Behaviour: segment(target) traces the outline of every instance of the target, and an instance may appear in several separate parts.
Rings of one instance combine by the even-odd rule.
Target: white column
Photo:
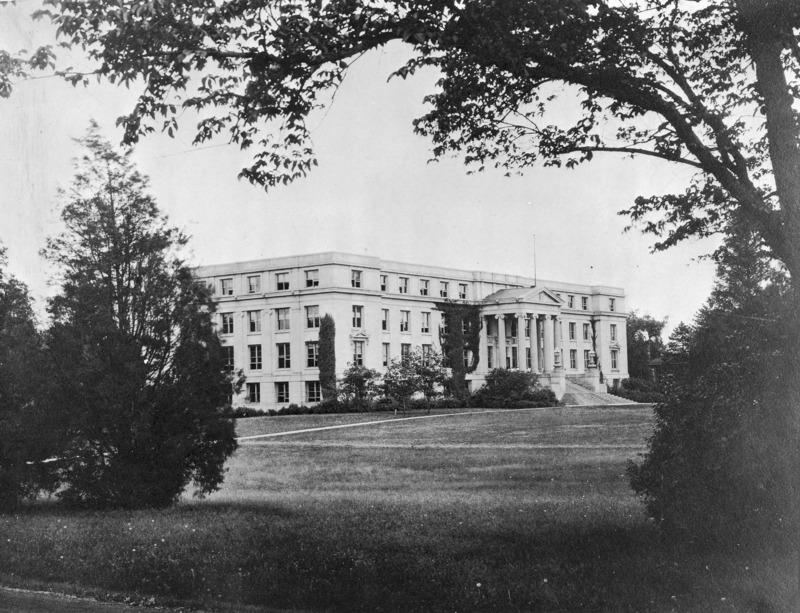
[[[531,356],[531,372],[538,373],[538,343],[536,342],[538,329],[538,317],[535,312],[530,320],[530,328],[529,349]]]
[[[484,316],[481,316],[480,344],[479,347],[479,364],[476,372],[481,373],[488,373],[488,333]]]
[[[524,338],[525,340],[525,330],[527,317],[527,313],[519,313],[516,315],[517,319],[517,350],[518,368],[521,370],[527,370]]]
[[[554,331],[550,316],[545,315],[542,328],[544,345],[544,373],[550,373],[553,371],[554,361]]]
[[[503,314],[499,314],[495,316],[498,323],[498,368],[507,368],[506,347],[506,336],[504,316]]]

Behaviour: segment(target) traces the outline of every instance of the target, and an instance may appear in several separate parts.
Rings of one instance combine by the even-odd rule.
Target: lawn
[[[791,553],[777,551],[696,551],[680,544],[662,542],[627,485],[625,463],[642,452],[653,421],[647,408],[557,409],[442,415],[404,421],[387,414],[302,416],[242,419],[237,426],[240,437],[381,420],[379,424],[247,440],[232,459],[223,489],[203,501],[188,499],[163,512],[69,513],[42,503],[18,515],[0,516],[0,581],[12,585],[53,585],[69,591],[110,592],[145,601],[153,597],[160,603],[190,603],[221,610],[394,611],[789,611],[795,582]]]

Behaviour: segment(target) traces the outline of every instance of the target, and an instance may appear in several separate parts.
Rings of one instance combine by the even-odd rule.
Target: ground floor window
[[[289,402],[289,386],[288,382],[276,382],[275,385],[276,397],[276,402],[281,403]]]
[[[260,403],[260,383],[247,383],[247,401],[251,403]]]
[[[570,349],[569,357],[570,361],[570,369],[576,370],[577,368],[577,350],[575,349]]]
[[[494,347],[488,345],[487,350],[487,367],[488,369],[492,369],[494,360],[493,359]]]
[[[590,359],[590,350],[586,349],[588,350],[584,350],[584,368],[585,370],[589,370],[591,366]]]
[[[310,381],[306,383],[306,402],[321,402],[321,386],[319,381]]]
[[[531,350],[528,346],[525,351],[526,351],[526,369],[531,370],[532,368],[531,354]]]
[[[614,370],[618,369],[618,351],[616,350],[611,350],[611,368]]]

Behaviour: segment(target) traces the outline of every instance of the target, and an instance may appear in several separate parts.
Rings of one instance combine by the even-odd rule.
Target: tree
[[[798,460],[798,424],[792,410],[800,399],[791,383],[796,374],[792,360],[796,335],[785,325],[791,305],[787,281],[781,271],[771,266],[761,247],[760,240],[751,232],[736,227],[719,254],[717,267],[718,281],[706,306],[700,311],[692,327],[684,326],[674,334],[667,351],[676,358],[665,379],[666,401],[656,405],[656,427],[641,465],[630,467],[631,485],[644,497],[649,513],[668,533],[700,540],[718,539],[740,543],[746,538],[760,540],[766,536],[791,537],[798,514],[796,468]]]
[[[339,386],[340,392],[346,396],[349,400],[365,401],[373,398],[377,393],[377,389],[380,383],[381,377],[380,373],[376,370],[354,364],[350,364],[344,373]]]
[[[319,377],[323,400],[337,399],[335,352],[335,323],[331,315],[325,314],[320,322],[319,341]]]
[[[5,273],[5,250],[0,244],[0,509],[12,508],[26,498],[34,497],[41,489],[52,490],[58,485],[48,460],[55,456],[59,447],[59,425],[44,410],[36,396],[44,380],[41,337],[36,328],[34,314],[26,286],[14,277]]]
[[[634,310],[628,313],[626,324],[628,367],[628,371],[631,377],[647,380],[651,379],[651,360],[660,358],[663,347],[661,335],[667,319],[657,320],[648,314],[640,315]]]
[[[790,0],[728,0],[700,3],[672,0],[642,0],[633,4],[600,0],[390,0],[381,3],[350,0],[212,4],[185,0],[163,3],[45,0],[46,9],[36,15],[57,25],[60,43],[82,48],[95,63],[94,74],[128,86],[142,82],[144,89],[130,115],[120,118],[129,144],[156,128],[172,133],[186,107],[201,112],[194,142],[202,143],[222,133],[245,149],[255,145],[254,161],[241,176],[269,187],[304,176],[316,163],[306,119],[329,102],[351,63],[362,54],[393,41],[407,42],[414,55],[395,73],[404,78],[425,65],[442,72],[436,91],[425,99],[431,109],[416,121],[414,130],[433,139],[435,157],[457,153],[479,170],[492,165],[514,172],[535,163],[574,166],[600,153],[642,154],[698,170],[696,178],[683,193],[640,197],[625,213],[659,238],[657,249],[720,230],[735,209],[760,236],[772,256],[784,262],[796,287],[800,284],[800,128],[792,106],[798,95],[800,5]],[[0,64],[7,90],[14,75],[52,63],[52,51],[46,47],[23,61],[10,56]],[[561,127],[548,121],[548,112],[565,98],[579,102],[575,120]],[[90,76],[64,73],[74,83]]]
[[[451,369],[450,390],[456,398],[463,398],[468,395],[466,384],[466,374],[474,372],[478,365],[480,356],[479,346],[480,342],[480,331],[482,327],[481,306],[474,304],[467,304],[463,302],[445,301],[436,305],[442,313],[442,325],[440,329],[440,341],[444,358],[444,364]],[[470,355],[470,360],[465,365],[465,355]]]
[[[447,381],[448,377],[445,369],[442,365],[442,356],[438,352],[432,351],[423,353],[419,348],[415,348],[408,356],[400,360],[394,359],[392,360],[383,376],[383,385],[385,395],[396,400],[406,410],[408,401],[417,393],[421,393],[428,400],[436,396]]]
[[[95,124],[81,142],[86,151],[78,163],[71,188],[62,194],[64,232],[48,240],[45,256],[61,270],[61,292],[48,303],[53,323],[47,334],[49,364],[47,398],[54,414],[60,414],[66,423],[67,440],[62,455],[60,498],[75,505],[99,507],[160,507],[173,503],[191,481],[200,495],[216,490],[222,481],[225,461],[236,447],[229,395],[241,385],[226,369],[220,343],[212,321],[214,306],[210,289],[193,277],[192,272],[178,257],[187,237],[169,225],[147,192],[147,180],[134,169],[127,153],[117,153],[100,135]]]

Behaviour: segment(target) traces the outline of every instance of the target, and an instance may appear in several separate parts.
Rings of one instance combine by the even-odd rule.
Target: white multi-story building
[[[233,400],[235,405],[251,404],[263,409],[318,402],[321,398],[318,364],[318,339],[320,319],[329,313],[336,324],[335,355],[339,375],[353,362],[381,371],[394,359],[415,348],[440,350],[441,302],[460,301],[481,305],[480,356],[476,370],[466,376],[471,389],[479,387],[490,370],[501,367],[531,370],[538,373],[542,384],[563,395],[565,378],[597,389],[598,369],[610,386],[627,376],[625,293],[619,288],[553,282],[502,274],[402,263],[346,253],[326,253],[208,266],[197,269],[196,274],[214,288],[217,305],[217,319],[229,366],[244,372],[247,381],[241,396]]]

